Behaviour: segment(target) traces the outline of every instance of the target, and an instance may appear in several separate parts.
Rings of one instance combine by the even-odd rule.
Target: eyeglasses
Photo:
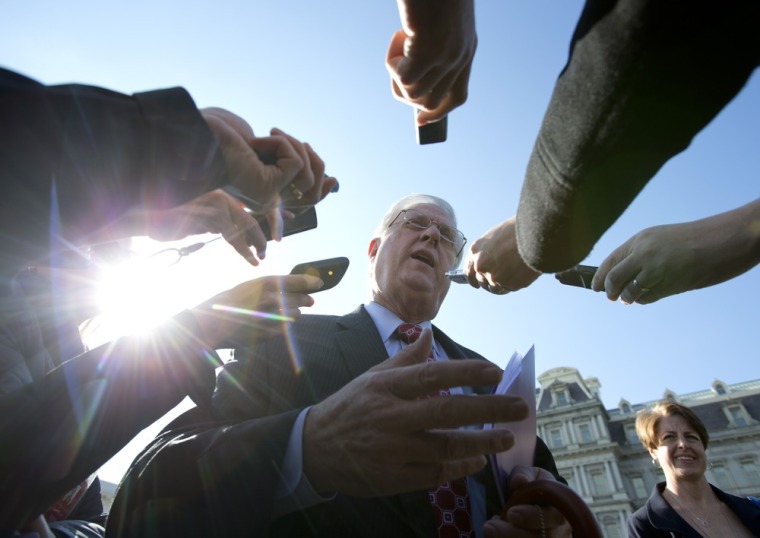
[[[451,245],[455,252],[455,257],[460,255],[466,243],[467,239],[461,231],[451,226],[439,224],[426,215],[413,209],[406,209],[400,211],[398,215],[391,221],[388,227],[389,229],[401,216],[405,225],[413,229],[420,230],[427,230],[431,225],[435,225],[439,230],[441,237],[446,243]]]

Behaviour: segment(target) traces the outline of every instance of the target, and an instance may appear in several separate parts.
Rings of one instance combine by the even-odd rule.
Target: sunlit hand
[[[745,272],[760,262],[760,203],[759,199],[734,210],[691,222],[657,226],[639,232],[610,254],[602,263],[592,281],[592,289],[606,292],[608,298],[614,301],[618,299],[627,304],[633,303],[648,304],[672,295],[721,283]]]
[[[509,449],[513,444],[513,435],[505,430],[458,430],[465,425],[521,420],[527,416],[528,409],[523,399],[503,395],[423,397],[437,390],[454,386],[484,386],[497,384],[501,376],[500,368],[482,360],[457,360],[426,363],[432,344],[432,332],[427,328],[418,340],[393,357],[358,377],[310,410],[304,426],[304,472],[317,492],[335,491],[358,497],[375,497],[428,488],[478,471],[486,465],[485,455]]]
[[[495,518],[486,522],[483,529],[485,538],[510,537],[508,538],[531,537],[572,538],[572,528],[560,511],[550,506],[543,506],[539,509],[536,504],[512,506],[508,511],[506,519]],[[535,467],[515,467],[510,474],[510,480],[507,493],[511,492],[523,485],[536,480],[555,480],[554,476],[546,470]]]
[[[473,0],[397,0],[400,17],[403,29],[396,32],[393,36],[386,55],[386,66],[391,77],[392,91],[395,97],[402,101],[422,109],[416,120],[420,125],[438,120],[466,101],[473,58],[477,47],[477,38]]]
[[[325,164],[308,143],[302,143],[278,128],[274,128],[270,131],[273,137],[285,137],[306,164],[301,171],[275,198],[271,205],[273,207],[266,212],[272,237],[276,241],[281,241],[283,237],[283,216],[290,218],[303,212],[323,199],[337,186],[337,178],[325,175]],[[268,153],[269,138],[257,138],[252,141],[252,146],[259,149],[262,154]]]
[[[528,267],[523,261],[518,251],[515,230],[515,217],[511,217],[492,228],[472,244],[464,263],[464,269],[468,282],[474,287],[480,287],[496,294],[503,294],[526,287],[536,280],[541,274]]]
[[[273,136],[283,137],[288,140],[306,165],[296,177],[281,191],[279,196],[280,206],[287,208],[297,214],[302,212],[319,202],[327,196],[337,184],[337,180],[325,174],[325,165],[323,161],[308,143],[301,142],[279,129],[273,128],[271,132]],[[255,139],[253,143],[254,148],[259,145],[261,139]]]
[[[289,275],[285,276],[266,276],[243,283],[214,297],[191,309],[200,327],[199,337],[209,349],[233,347],[229,342],[234,341],[235,345],[253,345],[282,332],[284,324],[292,322],[300,316],[300,307],[308,307],[313,305],[313,298],[307,293],[317,291],[323,284],[321,279],[308,275]]]
[[[255,137],[250,125],[241,118],[226,110],[218,108],[205,108],[201,113],[218,140],[220,149],[226,162],[231,185],[251,209],[258,213],[264,212],[280,204],[281,199],[299,198],[298,207],[301,211],[322,199],[329,191],[329,185],[332,178],[324,179],[324,164],[308,144],[302,143],[278,129],[273,129],[269,137]],[[273,164],[266,164],[261,160],[260,154],[272,155]],[[316,169],[322,170],[318,175]]]
[[[131,216],[144,222],[143,226],[150,237],[159,241],[178,240],[190,235],[205,233],[221,233],[224,238],[242,257],[255,266],[265,257],[267,241],[255,218],[245,211],[242,203],[222,190],[216,190],[203,195],[186,204],[165,210],[143,211],[132,211]],[[280,209],[272,209],[273,213],[280,213]],[[256,250],[256,257],[251,251],[251,246]],[[291,217],[290,212],[285,217]],[[274,215],[271,220],[278,218]]]

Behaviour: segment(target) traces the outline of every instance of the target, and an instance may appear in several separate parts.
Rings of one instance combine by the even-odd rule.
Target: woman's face
[[[668,483],[679,480],[698,480],[703,477],[706,467],[706,458],[705,449],[699,436],[696,432],[683,417],[675,415],[663,417],[660,421],[656,430],[658,442],[658,448],[649,450],[654,460],[658,460],[662,468]]]

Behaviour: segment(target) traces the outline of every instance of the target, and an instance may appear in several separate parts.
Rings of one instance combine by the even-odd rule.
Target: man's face
[[[380,238],[372,239],[369,251],[373,277],[372,286],[373,299],[392,311],[406,322],[418,322],[434,319],[448,291],[450,284],[444,273],[453,267],[456,256],[455,248],[450,242],[443,240],[436,224],[454,227],[454,221],[451,215],[443,209],[433,204],[416,204],[405,209],[412,209],[430,218],[434,224],[423,230],[416,229],[404,221],[403,215],[399,216]]]

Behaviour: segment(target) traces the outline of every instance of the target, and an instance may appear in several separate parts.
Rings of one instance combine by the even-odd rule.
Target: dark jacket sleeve
[[[53,502],[94,472],[132,439],[135,435],[158,419],[189,395],[198,402],[209,403],[214,384],[214,352],[203,348],[193,335],[198,333],[192,314],[186,311],[149,334],[122,338],[73,358],[50,372],[41,380],[0,396],[0,416],[3,420],[0,441],[0,532],[16,529],[30,518],[41,513]],[[8,348],[0,350],[4,357]]]
[[[196,407],[167,427],[135,460],[119,487],[107,522],[107,535],[134,538],[184,536],[199,536],[226,538],[232,536],[267,536],[273,509],[274,493],[282,473],[281,465],[291,431],[299,410],[273,416],[233,423],[216,421]]]
[[[561,271],[583,260],[601,235],[610,227],[659,169],[672,157],[687,148],[695,136],[736,96],[760,61],[760,3],[746,0],[636,0],[630,1],[588,0],[572,38],[569,59],[555,86],[528,165],[517,214],[517,239],[521,256],[532,268],[545,272]]]
[[[226,183],[226,169],[215,138],[187,92],[180,88],[153,91],[130,96],[99,88],[81,85],[46,86],[11,71],[0,69],[0,239],[4,259],[11,253],[22,263],[41,258],[62,239],[74,241],[105,224],[137,203],[155,207],[172,207]]]

